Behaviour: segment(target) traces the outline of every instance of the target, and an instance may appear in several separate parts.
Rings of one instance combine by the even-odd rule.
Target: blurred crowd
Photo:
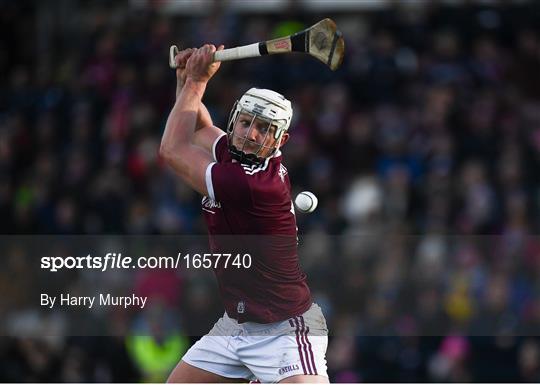
[[[540,172],[540,3],[534,2],[465,3],[455,7],[433,2],[407,6],[400,2],[384,10],[319,15],[302,11],[294,1],[280,14],[237,14],[216,1],[204,16],[166,15],[158,11],[159,1],[140,9],[131,7],[134,2],[60,1],[51,6],[31,1],[0,1],[0,79],[0,228],[2,234],[206,234],[198,197],[158,159],[158,148],[166,119],[174,100],[175,76],[166,63],[170,43],[193,48],[208,42],[231,47],[292,33],[328,16],[336,20],[346,39],[345,63],[336,73],[305,55],[288,55],[225,63],[211,81],[204,100],[217,126],[224,127],[233,102],[252,85],[283,92],[293,103],[294,113],[290,140],[283,150],[294,193],[308,189],[319,197],[319,207],[312,215],[298,215],[301,260],[316,299],[326,314],[332,335],[328,352],[331,381],[359,382],[540,381]],[[221,309],[211,273],[186,278],[176,272],[148,271],[125,285],[161,298],[160,305],[137,319],[120,312],[109,319],[112,337],[48,336],[46,330],[40,338],[0,337],[0,381],[104,382],[161,381],[192,341],[189,325],[210,326]],[[17,290],[30,266],[12,257],[5,259],[0,278],[0,311],[7,311],[6,299],[20,298]],[[19,321],[34,331],[44,320],[22,312]],[[92,284],[83,275],[69,285],[80,288]]]

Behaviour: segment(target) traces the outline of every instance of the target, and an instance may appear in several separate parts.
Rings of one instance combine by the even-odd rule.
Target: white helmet
[[[229,118],[227,131],[229,143],[229,150],[234,157],[241,161],[249,163],[259,163],[265,159],[258,156],[261,149],[265,147],[261,145],[258,151],[254,154],[247,154],[243,152],[243,148],[239,149],[232,144],[232,140],[234,133],[234,128],[237,120],[240,113],[247,113],[255,118],[267,121],[269,125],[275,126],[274,137],[276,139],[275,146],[270,153],[265,158],[274,154],[279,147],[279,144],[283,135],[288,129],[290,125],[293,111],[292,110],[291,102],[282,95],[274,91],[266,89],[251,88],[236,102],[232,110]]]

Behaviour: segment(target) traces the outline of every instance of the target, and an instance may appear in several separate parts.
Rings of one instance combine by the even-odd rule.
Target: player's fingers
[[[217,51],[220,51],[224,49],[224,45],[222,43],[217,49]]]
[[[175,59],[176,59],[177,65],[181,67],[185,67],[185,65],[190,56],[193,54],[194,50],[195,49],[189,48],[184,50],[183,50],[177,55]]]
[[[210,63],[214,62],[213,61],[214,54],[216,51],[216,47],[212,44],[208,46],[205,59]]]
[[[182,65],[182,59],[181,54],[177,54],[175,57],[175,61],[177,68],[181,67]]]
[[[186,49],[185,49],[179,52],[179,55],[183,58],[191,55],[193,51],[193,49],[192,48],[188,48]]]
[[[198,48],[195,52],[195,54],[199,55],[199,56],[203,55],[206,51],[206,45],[201,46],[203,47]]]
[[[202,48],[197,48],[199,49],[195,49],[189,57],[186,62],[186,66],[189,66],[191,62],[192,64],[190,65],[192,65],[201,59],[199,59],[201,56]]]
[[[213,61],[213,53],[216,47],[209,44],[206,44],[199,48],[192,54],[188,60],[188,65],[192,61],[194,62],[190,65],[195,65],[200,66],[198,65],[206,66]],[[213,51],[212,49],[213,46]]]
[[[205,44],[197,50],[195,54],[192,56],[197,56],[203,63],[208,61],[211,57],[212,51],[211,45],[207,44]]]
[[[203,53],[207,54],[215,51],[216,48],[215,47],[213,44],[206,44],[201,47]]]

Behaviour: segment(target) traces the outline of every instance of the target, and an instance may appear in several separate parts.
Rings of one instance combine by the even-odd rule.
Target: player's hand
[[[223,50],[224,46],[220,45],[217,49],[214,45],[206,44],[192,53],[187,61],[186,68],[186,77],[198,82],[207,82],[218,70],[220,66],[221,62],[213,62],[213,55],[218,50]]]
[[[175,62],[177,66],[176,72],[177,80],[177,90],[176,94],[178,96],[186,80],[186,64],[189,58],[196,50],[196,48],[188,48],[179,52],[175,57]]]

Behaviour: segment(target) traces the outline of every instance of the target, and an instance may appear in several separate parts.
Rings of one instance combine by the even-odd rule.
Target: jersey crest
[[[204,196],[201,203],[202,205],[202,209],[207,212],[214,214],[216,209],[221,209],[221,203],[214,200],[209,197],[205,196]]]

